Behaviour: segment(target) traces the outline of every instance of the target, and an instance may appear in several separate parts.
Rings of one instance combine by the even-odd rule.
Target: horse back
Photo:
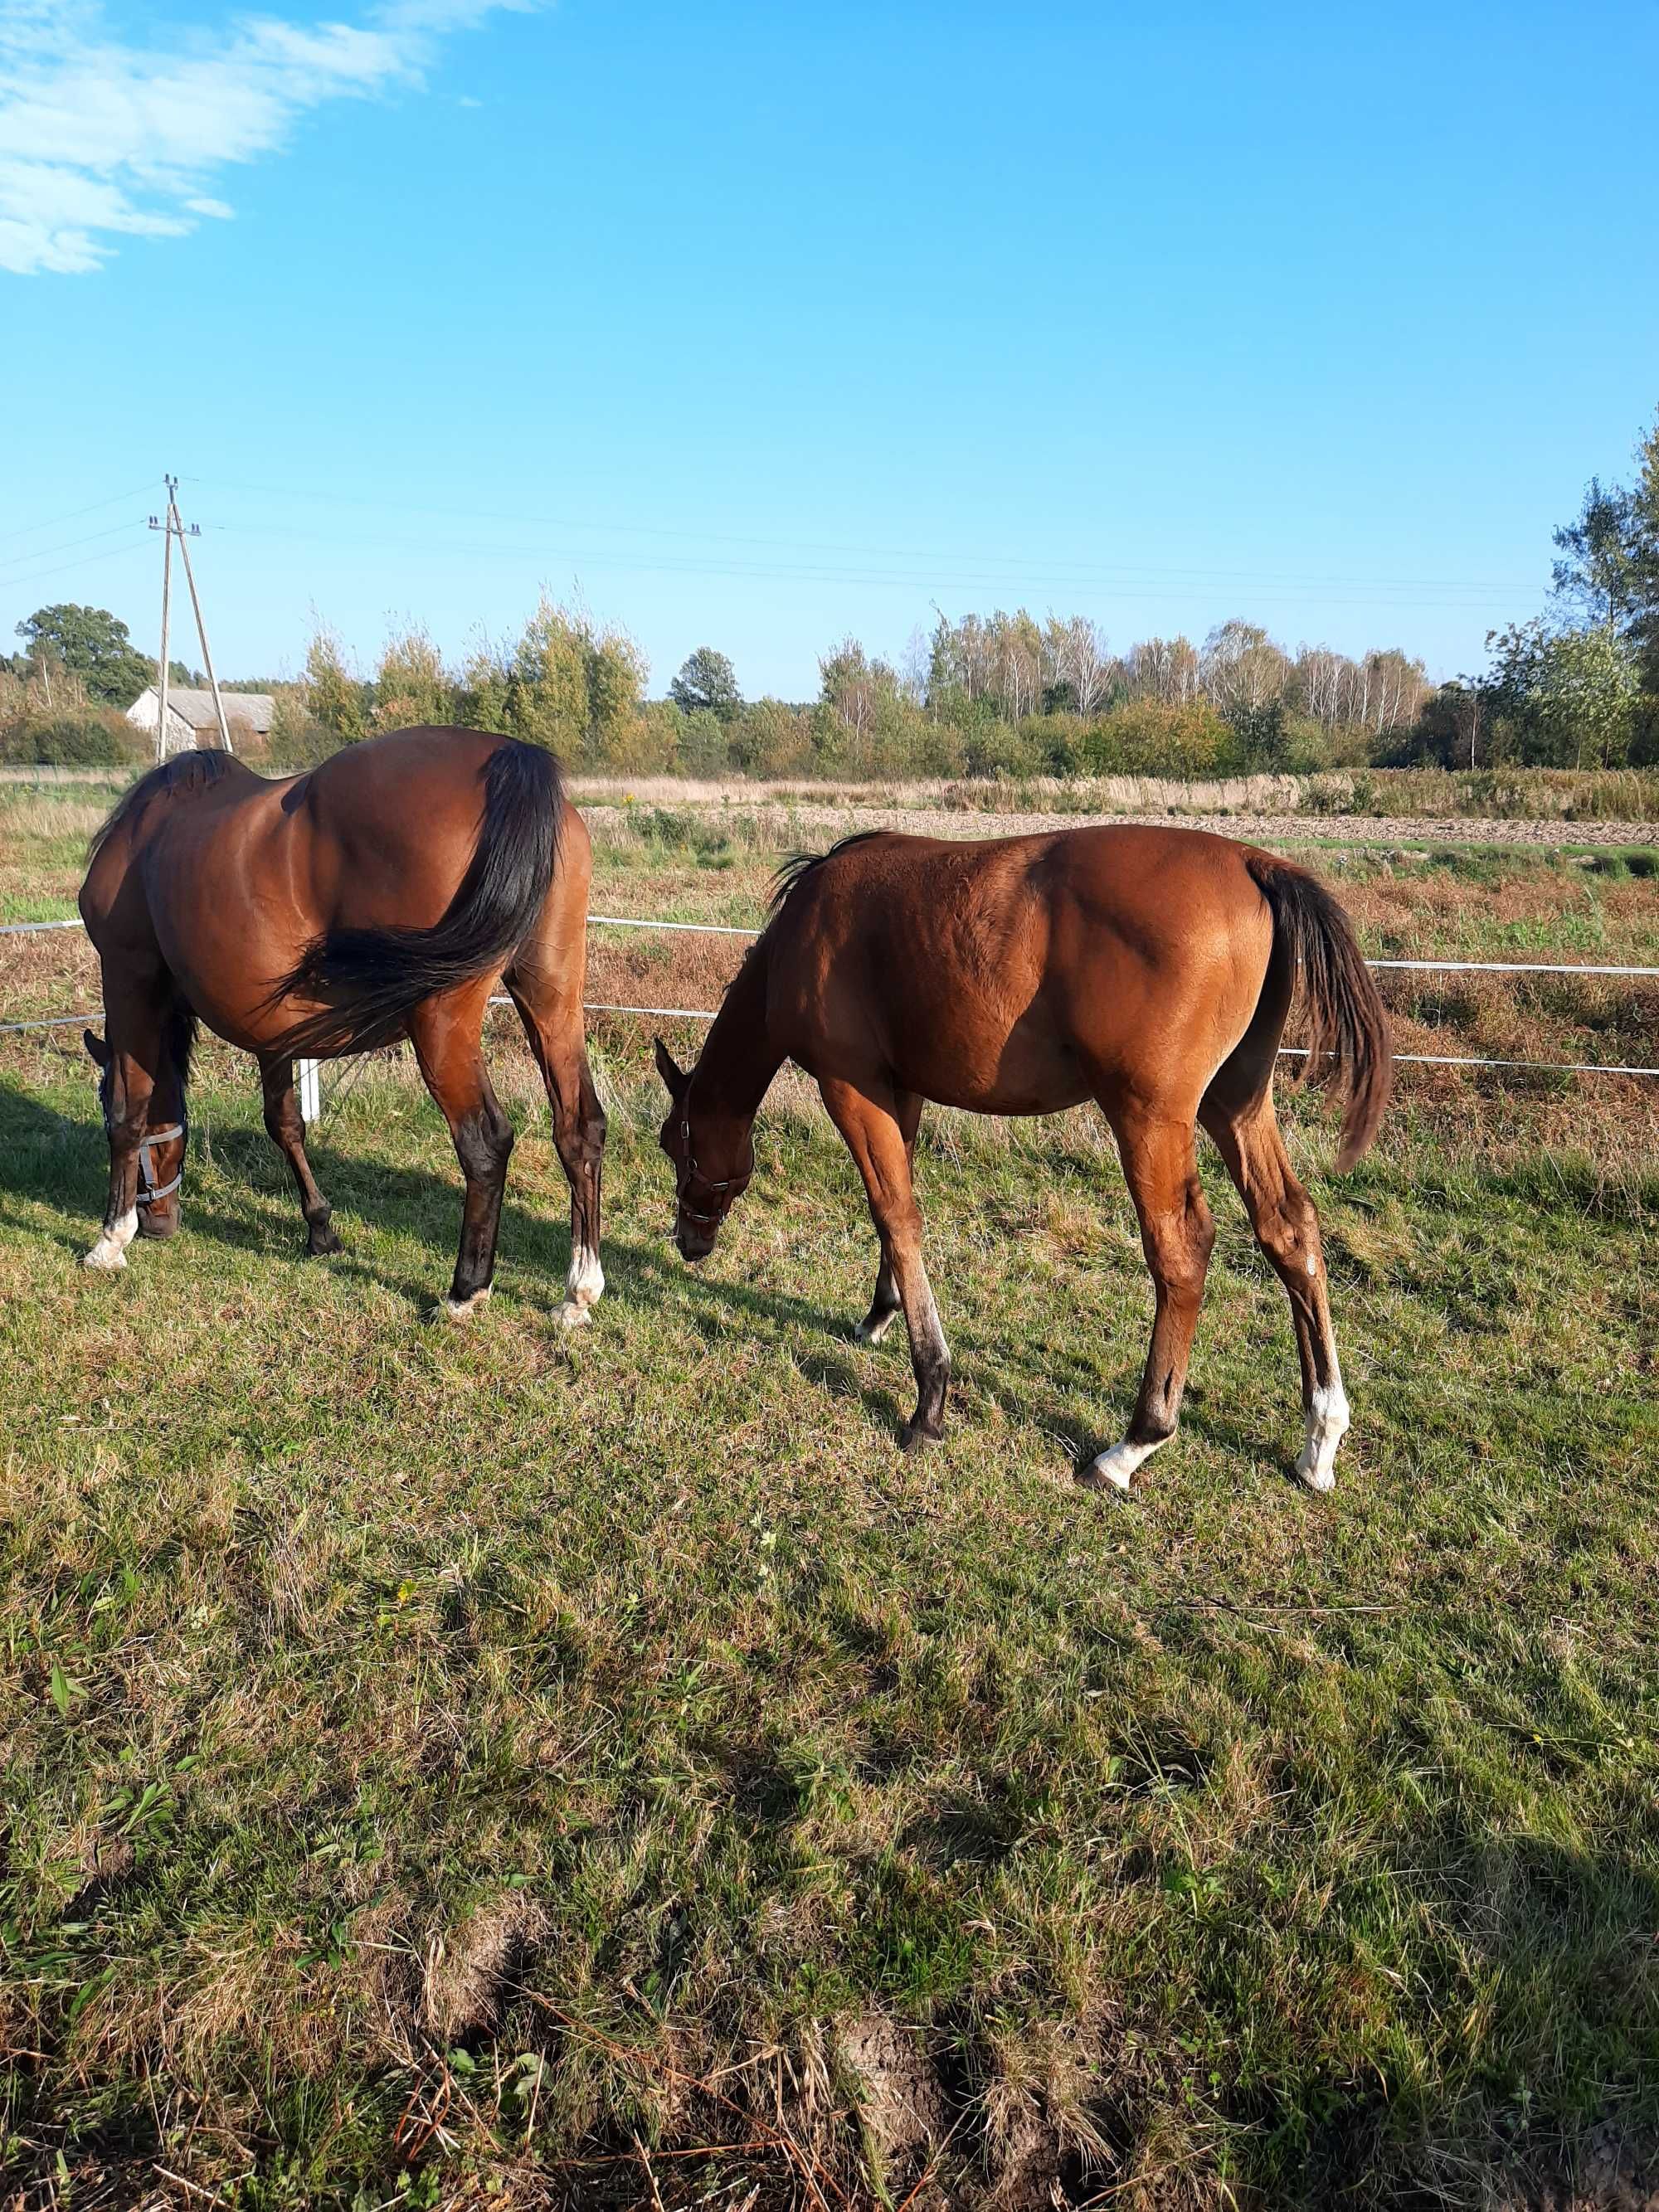
[[[854,1058],[885,1068],[899,1086],[942,1102],[999,1113],[1048,1112],[1095,1092],[1101,1077],[1164,1089],[1204,1068],[1198,1087],[1243,1035],[1260,996],[1273,946],[1272,915],[1245,863],[1250,848],[1204,832],[1134,826],[1081,829],[993,840],[955,841],[878,833],[838,849],[801,873],[771,933],[769,983],[774,1026],[784,1048],[815,1073],[851,1074]]]

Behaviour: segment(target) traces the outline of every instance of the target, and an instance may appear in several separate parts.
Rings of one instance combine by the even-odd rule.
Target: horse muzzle
[[[690,1265],[697,1265],[708,1257],[714,1249],[717,1231],[688,1224],[682,1218],[677,1218],[672,1234],[673,1243],[682,1259]]]

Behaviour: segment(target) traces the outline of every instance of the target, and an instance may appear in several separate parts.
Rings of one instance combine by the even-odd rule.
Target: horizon
[[[1620,479],[1656,402],[1659,301],[1641,149],[1659,22],[1632,7],[1602,6],[1569,46],[1543,9],[1406,10],[1381,29],[1289,7],[1243,18],[1201,7],[1179,32],[1059,5],[1012,27],[1000,10],[854,9],[786,21],[736,5],[688,22],[665,9],[392,0],[337,23],[185,2],[163,23],[133,7],[0,0],[0,257],[15,327],[14,420],[24,422],[0,532],[4,628],[62,599],[111,607],[149,654],[158,645],[160,549],[143,526],[177,470],[216,664],[231,681],[298,673],[315,612],[366,668],[392,628],[422,626],[453,660],[477,633],[514,635],[544,588],[637,641],[658,697],[697,646],[727,653],[745,696],[814,696],[818,659],[849,634],[896,665],[936,611],[1089,615],[1119,653],[1137,639],[1258,622],[1286,645],[1406,650],[1437,681],[1480,665],[1486,632],[1546,606],[1554,526],[1572,518],[1589,477]],[[1567,154],[1592,127],[1601,163],[1595,223],[1583,223]]]

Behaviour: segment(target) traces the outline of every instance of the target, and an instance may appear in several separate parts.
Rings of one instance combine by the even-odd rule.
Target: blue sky
[[[337,15],[70,0],[0,0],[0,385],[11,430],[0,508],[0,637],[38,604],[66,597],[112,605],[154,650],[160,549],[141,528],[167,468],[179,472],[222,669],[276,673],[298,664],[315,608],[368,661],[392,621],[422,619],[447,649],[516,629],[544,585],[633,631],[661,689],[695,645],[726,648],[748,694],[810,695],[818,653],[848,631],[894,656],[933,613],[1005,605],[1095,616],[1115,645],[1245,615],[1291,642],[1407,646],[1438,675],[1479,665],[1485,630],[1542,603],[1553,524],[1570,515],[1590,473],[1618,476],[1659,398],[1659,249],[1650,151],[1659,15],[1652,7],[678,6],[594,0],[514,8],[479,0],[337,0]]]

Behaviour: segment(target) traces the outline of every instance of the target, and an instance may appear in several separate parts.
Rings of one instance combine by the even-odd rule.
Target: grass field
[[[398,1058],[369,1065],[313,1146],[347,1253],[313,1262],[245,1062],[204,1049],[182,1237],[106,1280],[75,1266],[102,1201],[103,1152],[86,1063],[60,1035],[0,1040],[0,1629],[3,1629],[0,2166],[23,2203],[730,2205],[1615,2203],[1659,2178],[1659,1799],[1652,1240],[1659,1164],[1652,1083],[1407,1070],[1377,1152],[1337,1182],[1316,1108],[1288,1116],[1320,1204],[1355,1426],[1327,1500],[1290,1476],[1301,1429],[1289,1317],[1212,1154],[1203,1165],[1220,1226],[1182,1431],[1126,1500],[1079,1490],[1078,1456],[1119,1433],[1143,1357],[1151,1293],[1111,1149],[1086,1115],[1016,1127],[930,1115],[919,1164],[931,1269],[959,1376],[946,1445],[908,1461],[893,1441],[912,1389],[902,1344],[854,1345],[876,1255],[855,1173],[804,1085],[786,1079],[761,1120],[757,1180],[704,1270],[674,1257],[646,1024],[597,1018],[593,1052],[611,1120],[605,1300],[587,1332],[558,1329],[566,1200],[526,1058],[501,1024],[498,1082],[518,1125],[495,1301],[465,1333],[423,1326],[453,1260],[459,1183],[440,1121]],[[1322,854],[1376,952],[1659,960],[1659,897],[1622,857],[1469,852],[1425,860]],[[1390,984],[1405,1048],[1654,1064],[1659,1048],[1650,985],[1440,977]],[[743,828],[651,811],[601,839],[596,909],[749,921],[774,855]],[[0,899],[52,914],[73,897],[85,802],[0,798]],[[710,1006],[735,940],[595,936],[594,997]],[[0,942],[1,1018],[94,1005],[87,948],[71,935]]]

